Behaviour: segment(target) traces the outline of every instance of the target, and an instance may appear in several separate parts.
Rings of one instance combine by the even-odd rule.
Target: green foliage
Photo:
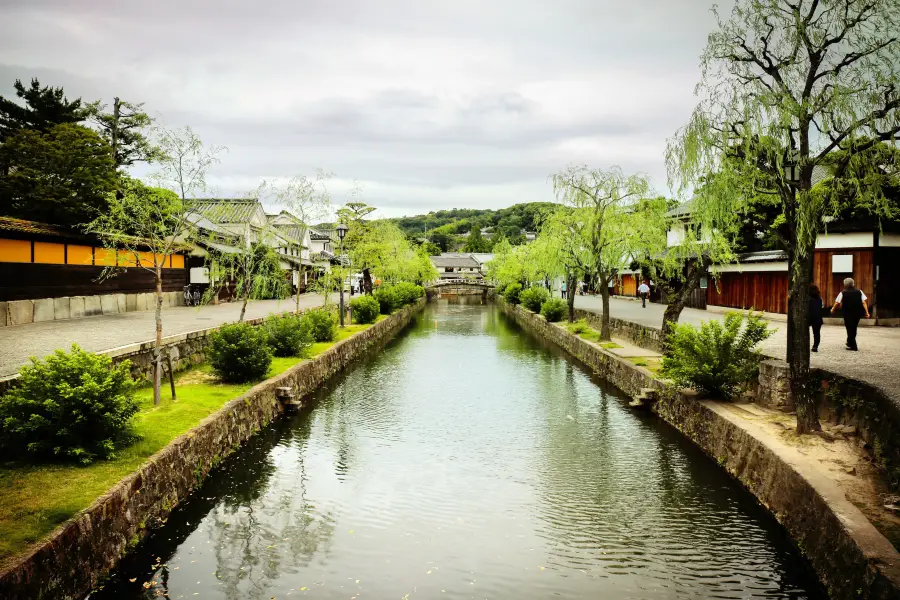
[[[46,133],[24,128],[7,139],[0,148],[0,205],[4,206],[4,214],[19,218],[73,226],[84,224],[106,212],[108,205],[108,195],[115,190],[118,178],[110,147],[93,131],[80,125],[62,124],[51,127]]]
[[[478,253],[489,252],[493,244],[482,236],[480,227],[474,226],[471,230],[464,246],[464,251]]]
[[[503,293],[504,299],[511,304],[519,304],[520,300],[520,294],[522,291],[522,285],[516,281],[505,286]]]
[[[136,104],[115,98],[111,112],[104,112],[107,108],[98,101],[87,105],[86,110],[89,117],[99,129],[101,135],[107,142],[112,150],[116,167],[131,166],[136,162],[149,162],[159,157],[159,151],[150,142],[144,132],[149,129],[153,121],[143,109],[143,103]]]
[[[86,112],[82,106],[80,98],[70,102],[64,95],[63,89],[46,86],[42,87],[37,79],[33,77],[30,87],[26,88],[18,78],[14,84],[17,97],[24,100],[24,105],[0,96],[0,143],[18,132],[27,129],[43,133],[60,124],[75,124],[84,120]]]
[[[263,379],[267,373],[272,361],[272,352],[269,346],[266,328],[252,326],[246,323],[234,323],[222,327],[210,335],[207,357],[216,375],[226,383],[241,383]]]
[[[394,285],[400,305],[406,305],[414,303],[417,300],[425,295],[425,291],[424,287],[408,282],[401,282]]]
[[[774,333],[759,314],[749,313],[746,317],[738,312],[730,312],[725,314],[724,323],[714,320],[704,322],[699,329],[687,324],[678,324],[670,341],[669,354],[663,358],[661,374],[673,380],[676,384],[720,397],[728,398],[740,392],[758,373],[761,352],[756,346]]]
[[[289,357],[302,356],[312,344],[312,339],[308,330],[304,327],[300,315],[289,314],[281,316],[273,315],[266,319],[264,326],[268,337],[268,343],[276,357]]]
[[[375,322],[380,312],[380,302],[372,296],[365,296],[365,295],[353,299],[350,303],[353,319],[356,323],[363,324],[367,324]]]
[[[130,363],[126,360],[114,366],[109,357],[89,353],[74,345],[69,353],[59,350],[42,361],[32,358],[32,363],[21,368],[19,385],[0,399],[0,447],[7,457],[70,461],[88,464],[97,459],[114,459],[116,450],[133,441],[132,418],[139,408],[133,397],[134,383],[130,375]]]
[[[320,308],[303,313],[302,318],[303,326],[314,342],[330,342],[334,340],[337,334],[338,318],[337,311],[331,308]]]
[[[394,309],[401,305],[400,299],[394,286],[387,285],[383,285],[373,292],[373,295],[379,304],[381,314],[388,315],[392,313]]]
[[[540,314],[549,322],[558,322],[563,318],[567,311],[567,306],[566,302],[559,298],[553,298],[544,302],[541,307]]]
[[[427,235],[430,241],[441,247],[442,251],[450,251],[455,243],[453,236],[462,233],[471,232],[473,228],[493,228],[494,232],[517,244],[524,242],[523,231],[537,231],[547,210],[554,205],[544,202],[533,202],[513,205],[507,208],[497,210],[485,209],[455,209],[435,211],[427,214],[392,219],[406,235],[414,236]]]
[[[590,328],[585,319],[583,318],[573,323],[568,327],[571,332],[577,335],[581,334],[589,330]]]
[[[536,313],[540,311],[543,304],[550,299],[550,293],[545,287],[532,287],[523,291],[519,295],[519,299],[522,305],[529,310]]]

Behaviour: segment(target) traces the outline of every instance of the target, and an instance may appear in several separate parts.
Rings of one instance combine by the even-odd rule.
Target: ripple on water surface
[[[192,498],[172,514],[166,526],[147,539],[92,599],[151,598],[167,594],[169,598],[486,598],[822,598],[810,572],[780,530],[743,491],[677,433],[657,421],[628,412],[620,395],[558,352],[527,336],[491,307],[442,304],[430,306],[405,335],[317,394],[309,411],[269,428],[221,466]]]

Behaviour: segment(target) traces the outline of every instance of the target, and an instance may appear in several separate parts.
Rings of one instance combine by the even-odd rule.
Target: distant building
[[[483,279],[482,264],[470,254],[458,253],[443,253],[442,255],[429,257],[438,272],[441,280],[454,279]]]

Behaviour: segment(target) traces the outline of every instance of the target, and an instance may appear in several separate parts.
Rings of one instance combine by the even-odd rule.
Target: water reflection
[[[322,598],[538,598],[554,597],[664,598],[818,598],[810,573],[775,525],[748,496],[677,433],[654,420],[628,412],[618,394],[556,350],[525,335],[492,307],[440,299],[398,340],[316,394],[308,411],[269,429],[231,459],[122,566],[96,598],[226,598],[283,598],[307,595]]]

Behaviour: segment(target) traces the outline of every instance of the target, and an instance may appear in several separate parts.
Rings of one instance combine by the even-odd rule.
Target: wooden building
[[[0,301],[5,301],[113,294],[135,294],[155,291],[155,279],[152,273],[133,264],[132,253],[105,248],[99,240],[76,231],[47,224],[4,217],[0,217]],[[186,282],[185,258],[182,253],[166,257],[166,267],[163,271],[163,292],[181,292]],[[116,267],[115,276],[103,277],[105,267]],[[152,264],[152,256],[148,252],[146,264]]]
[[[830,306],[843,288],[843,279],[853,277],[858,288],[867,295],[872,317],[885,324],[900,317],[900,234],[875,230],[862,231],[835,231],[819,234],[814,255],[813,281],[820,289],[826,305]],[[719,266],[715,270],[719,276],[708,289],[708,306],[758,310],[775,313],[786,313],[788,293],[788,264],[786,255],[780,251],[767,251],[741,255],[737,264]]]

